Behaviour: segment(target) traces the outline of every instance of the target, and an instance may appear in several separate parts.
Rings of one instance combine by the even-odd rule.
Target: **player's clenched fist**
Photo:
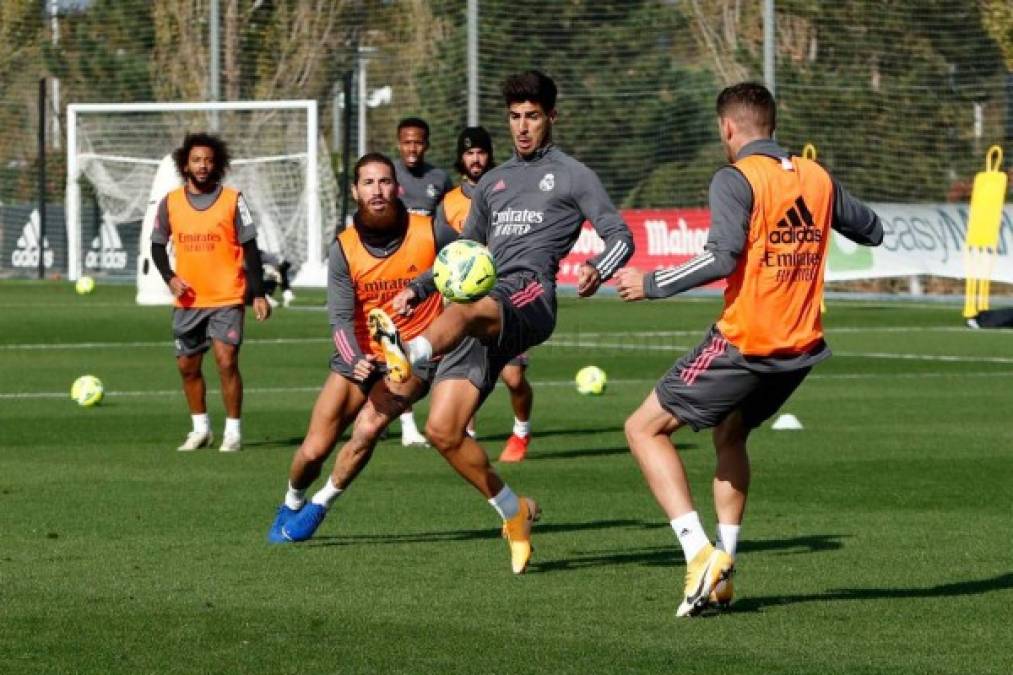
[[[625,301],[629,302],[641,300],[646,297],[644,289],[644,273],[633,267],[628,267],[620,270],[615,274],[617,290],[621,298]]]

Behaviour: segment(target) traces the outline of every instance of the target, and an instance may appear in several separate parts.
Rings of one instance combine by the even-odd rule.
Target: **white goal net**
[[[258,246],[291,262],[295,285],[325,285],[326,246],[338,217],[336,211],[337,187],[326,146],[319,138],[316,101],[293,101],[201,103],[71,104],[67,112],[68,141],[66,206],[68,242],[68,274],[72,280],[84,275],[138,278],[139,294],[147,276],[162,281],[150,268],[148,254],[152,208],[179,180],[171,170],[166,184],[166,159],[188,132],[208,131],[221,137],[229,146],[232,162],[225,183],[242,191],[258,225]],[[156,181],[160,163],[164,168]]]

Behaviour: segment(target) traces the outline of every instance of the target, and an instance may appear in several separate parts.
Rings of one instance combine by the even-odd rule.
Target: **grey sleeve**
[[[235,224],[237,239],[238,243],[243,244],[256,238],[257,233],[257,229],[245,199],[241,192],[238,196],[237,205],[235,216]]]
[[[339,242],[334,241],[329,248],[328,264],[327,307],[332,336],[337,354],[352,368],[356,362],[364,357],[356,340],[353,322],[355,307],[355,292],[344,254]]]
[[[437,206],[433,216],[433,221],[436,226],[445,225],[449,228],[449,222],[446,217],[444,205],[442,199]]]
[[[483,190],[476,188],[473,192],[469,212],[461,233],[460,238],[476,241],[485,245],[488,240],[488,229],[491,218],[488,204]]]
[[[653,299],[669,297],[678,293],[725,278],[733,272],[746,243],[753,198],[751,187],[743,175],[734,167],[725,167],[718,171],[712,179],[709,190],[709,206],[711,214],[711,224],[704,252],[679,266],[663,268],[645,276],[644,284],[646,297]]]
[[[450,191],[454,188],[453,181],[449,173],[444,173],[444,182],[442,188],[442,193],[439,198],[442,202],[443,197]]]
[[[851,196],[840,183],[832,178],[834,190],[834,206],[831,227],[847,238],[859,244],[870,246],[879,246],[882,242],[884,233],[882,224],[877,214],[871,209],[859,200]]]
[[[422,273],[411,282],[410,286],[415,293],[417,303],[423,301],[436,291],[432,268]],[[437,219],[434,223],[434,232],[435,246],[437,253],[448,244],[458,239],[460,235],[448,224]],[[442,211],[442,205],[439,210]]]
[[[601,253],[586,261],[598,271],[602,281],[606,281],[633,256],[634,246],[632,234],[610,199],[596,174],[588,168],[581,165],[573,177],[573,197],[580,212],[588,220],[605,243],[605,248]]]
[[[171,238],[171,229],[168,214],[167,203],[167,199],[163,198],[158,205],[154,222],[152,227],[151,242],[155,244],[167,245]]]

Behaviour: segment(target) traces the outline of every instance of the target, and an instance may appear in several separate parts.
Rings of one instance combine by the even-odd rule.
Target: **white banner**
[[[872,203],[871,206],[881,218],[884,228],[884,240],[881,246],[873,248],[856,245],[835,232],[831,240],[830,251],[825,277],[829,281],[837,281],[923,274],[961,279],[965,277],[962,252],[966,234],[969,208],[967,204],[914,204]],[[1013,204],[1004,208],[996,258],[991,277],[995,281],[1013,283]]]

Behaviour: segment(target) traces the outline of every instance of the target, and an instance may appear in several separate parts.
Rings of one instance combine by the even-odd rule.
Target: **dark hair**
[[[489,159],[487,170],[495,166],[491,136],[484,127],[478,126],[476,127],[467,127],[460,132],[457,141],[457,153],[455,163],[455,167],[461,175],[467,175],[467,169],[462,160],[464,153],[473,148],[479,148],[484,150],[488,153]]]
[[[427,143],[430,135],[430,129],[428,123],[423,119],[416,117],[407,117],[400,121],[397,127],[397,133],[400,137],[400,131],[405,128],[417,128],[423,130]]]
[[[517,103],[532,102],[540,104],[546,113],[550,112],[555,109],[557,90],[556,86],[552,78],[537,70],[530,70],[507,77],[502,86],[502,92],[507,106]]]
[[[209,175],[209,180],[214,183],[220,182],[229,169],[231,161],[231,156],[226,143],[218,137],[204,132],[187,133],[181,146],[173,151],[172,155],[179,175],[185,179],[187,175],[186,171],[190,152],[195,147],[208,147],[212,149],[214,157],[213,168]]]
[[[368,164],[376,163],[380,163],[385,165],[389,168],[395,184],[397,183],[397,176],[393,162],[384,154],[377,152],[371,152],[360,157],[354,166],[353,179],[353,183],[357,183],[361,168]]]
[[[769,136],[773,133],[776,127],[776,104],[773,96],[764,85],[753,82],[743,82],[725,88],[717,97],[716,109],[719,117],[734,117],[741,121],[754,126],[756,130],[764,133]]]

